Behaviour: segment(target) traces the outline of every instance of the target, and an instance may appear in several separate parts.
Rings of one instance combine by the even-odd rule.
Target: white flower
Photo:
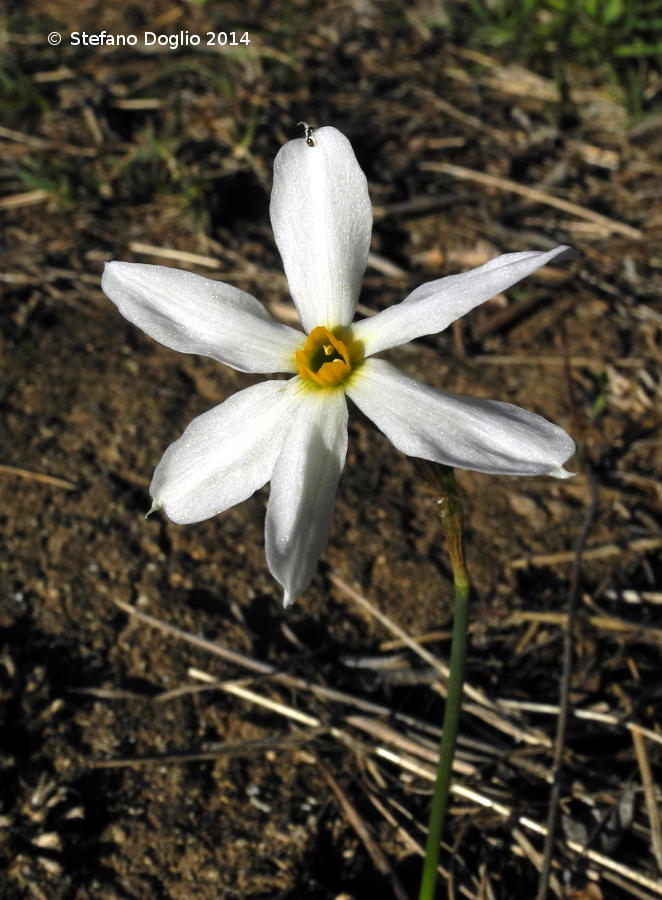
[[[568,247],[505,254],[471,271],[423,284],[397,305],[352,325],[371,237],[372,217],[367,183],[348,140],[332,126],[315,130],[312,143],[304,138],[290,141],[276,154],[270,211],[272,224],[293,298],[306,334],[274,321],[255,297],[226,284],[167,267],[117,262],[106,264],[101,287],[125,317],[164,345],[183,352],[209,356],[243,372],[288,373],[294,377],[265,381],[235,394],[220,405],[194,419],[160,459],[149,490],[154,501],[176,523],[192,523],[212,517],[242,501],[271,480],[265,530],[268,567],[283,588],[286,607],[308,586],[330,531],[338,480],[346,459],[348,397],[406,454],[456,467],[497,474],[568,476],[561,466],[574,452],[574,442],[563,430],[539,416],[505,403],[441,393],[412,379],[374,354],[424,335],[439,332],[465,313],[568,251]]]

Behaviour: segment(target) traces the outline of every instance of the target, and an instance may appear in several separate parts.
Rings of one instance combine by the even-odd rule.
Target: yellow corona
[[[362,343],[353,339],[350,328],[337,327],[332,330],[324,326],[318,326],[311,331],[302,349],[296,353],[296,360],[300,377],[306,382],[321,388],[337,387],[345,383],[361,364],[364,357]]]

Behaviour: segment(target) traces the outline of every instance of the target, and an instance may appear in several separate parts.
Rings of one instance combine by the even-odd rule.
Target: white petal
[[[400,345],[418,337],[439,332],[480,304],[510,287],[548,262],[573,253],[570,247],[563,245],[547,252],[530,251],[504,254],[479,267],[464,273],[445,277],[422,285],[416,289],[401,302],[355,324],[352,329],[355,338],[363,342],[365,355],[369,356],[388,348]]]
[[[290,141],[281,148],[275,159],[270,211],[273,230],[284,265],[290,290],[306,332],[317,326],[349,325],[353,317],[366,264],[372,228],[372,213],[365,176],[359,166],[349,141],[335,128],[324,127],[313,131],[314,146],[308,146],[303,138]]]
[[[320,555],[327,543],[334,509],[337,483],[344,464],[347,446],[347,405],[343,390],[308,390],[300,406],[273,471],[265,526],[267,562],[272,573],[284,588],[284,605],[288,606],[310,584]]]
[[[297,379],[265,381],[238,392],[216,407],[194,419],[187,427],[181,437],[167,449],[155,471],[150,488],[155,507],[162,508],[171,519],[180,524],[188,524],[209,518],[246,499],[269,480],[283,443],[284,438],[301,397]]]
[[[399,450],[409,455],[456,467],[494,474],[525,475],[547,474],[566,477],[570,474],[558,470],[575,450],[574,442],[564,430],[535,414],[503,402],[441,393],[406,376],[390,363],[380,359],[370,359],[365,361],[349,384],[348,394],[362,412],[376,424]]]
[[[102,280],[102,289],[127,319],[165,346],[182,352],[208,356],[241,371],[257,373],[297,372],[294,355],[305,339],[301,332],[274,321],[260,302],[249,294],[229,285],[181,270],[160,266],[115,261],[106,264]]]

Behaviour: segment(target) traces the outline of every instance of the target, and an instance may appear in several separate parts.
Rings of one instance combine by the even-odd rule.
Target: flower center
[[[299,372],[302,379],[320,387],[335,387],[345,382],[363,360],[363,343],[353,340],[350,328],[337,327],[332,330],[320,325],[311,331],[302,349],[295,354]]]

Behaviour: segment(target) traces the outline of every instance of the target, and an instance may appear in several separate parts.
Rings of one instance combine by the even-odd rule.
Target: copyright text
[[[131,33],[123,34],[104,31],[97,32],[77,31],[69,33],[69,46],[104,47],[124,47],[128,46],[161,47],[175,50],[181,47],[236,47],[250,45],[251,40],[247,31],[231,31],[207,32],[201,35],[184,30],[169,34],[146,31],[139,34]],[[51,32],[48,36],[48,42],[54,46],[61,42],[63,36],[58,32]]]

